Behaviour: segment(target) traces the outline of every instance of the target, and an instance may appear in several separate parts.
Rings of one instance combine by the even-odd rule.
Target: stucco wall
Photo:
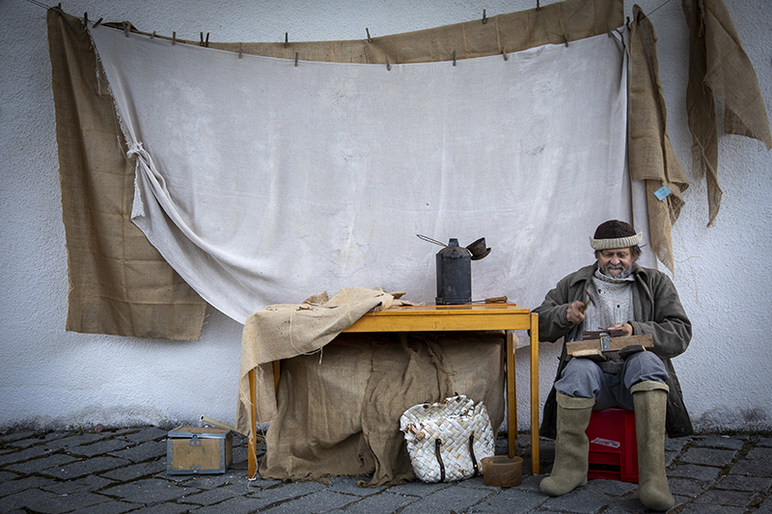
[[[166,426],[197,420],[201,414],[232,423],[235,415],[241,327],[210,307],[201,342],[155,341],[65,332],[67,269],[57,170],[58,166],[44,9],[23,0],[0,0],[0,209],[0,427],[31,425],[38,427],[88,426],[99,423],[110,426],[152,423]],[[669,112],[668,127],[675,150],[691,181],[684,209],[674,231],[676,266],[674,280],[694,325],[695,336],[689,351],[674,361],[697,430],[772,430],[772,361],[767,328],[772,318],[772,283],[768,268],[772,236],[769,229],[772,207],[772,155],[756,141],[720,134],[720,183],[725,193],[716,226],[708,229],[705,179],[691,174],[691,143],[684,106],[688,59],[688,32],[679,0],[642,0],[638,3],[650,17],[657,31],[661,76]],[[92,19],[129,20],[141,29],[195,40],[202,31],[219,41],[282,41],[286,31],[292,41],[366,38],[365,26],[373,36],[405,32],[476,19],[485,8],[488,16],[535,7],[535,1],[509,0],[434,2],[410,0],[311,2],[302,0],[213,2],[200,0],[183,1],[70,0],[61,5],[67,13]],[[757,73],[766,104],[772,107],[772,11],[765,0],[725,0]],[[520,428],[528,428],[527,349],[520,349],[518,354]],[[547,344],[542,345],[541,397],[543,402],[554,375],[557,349]],[[570,270],[533,270],[537,273],[556,273],[555,281]],[[626,2],[626,15],[631,15],[633,2]]]

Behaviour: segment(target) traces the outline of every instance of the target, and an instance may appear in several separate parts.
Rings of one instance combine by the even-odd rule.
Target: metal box
[[[172,475],[207,474],[223,474],[232,463],[232,434],[230,430],[215,428],[181,427],[168,432],[167,447],[167,474]]]

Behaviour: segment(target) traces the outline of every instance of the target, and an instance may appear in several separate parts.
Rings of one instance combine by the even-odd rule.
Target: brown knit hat
[[[597,227],[594,237],[590,237],[590,245],[595,250],[613,249],[630,247],[638,245],[642,239],[642,232],[636,233],[633,227],[629,224],[625,222],[617,220],[610,220],[603,223]]]

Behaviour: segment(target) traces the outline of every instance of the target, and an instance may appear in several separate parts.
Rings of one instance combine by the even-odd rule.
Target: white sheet
[[[626,65],[621,43],[604,35],[560,45],[548,45],[509,55],[448,62],[386,66],[299,62],[230,53],[191,45],[177,44],[100,26],[91,30],[137,170],[133,220],[179,274],[213,306],[240,323],[252,313],[274,303],[297,303],[324,288],[333,293],[345,287],[382,287],[387,291],[404,290],[411,301],[435,301],[435,254],[441,248],[416,238],[421,233],[443,242],[457,237],[462,247],[483,236],[493,251],[487,258],[472,263],[474,300],[503,295],[524,306],[535,307],[560,277],[593,260],[588,238],[600,222],[610,218],[632,220],[631,190],[626,169]]]

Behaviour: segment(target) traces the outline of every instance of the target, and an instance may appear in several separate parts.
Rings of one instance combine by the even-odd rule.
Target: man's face
[[[618,249],[607,249],[598,251],[598,262],[601,272],[609,276],[616,278],[623,278],[629,275],[632,269],[633,261],[632,255],[629,248],[620,248]]]

